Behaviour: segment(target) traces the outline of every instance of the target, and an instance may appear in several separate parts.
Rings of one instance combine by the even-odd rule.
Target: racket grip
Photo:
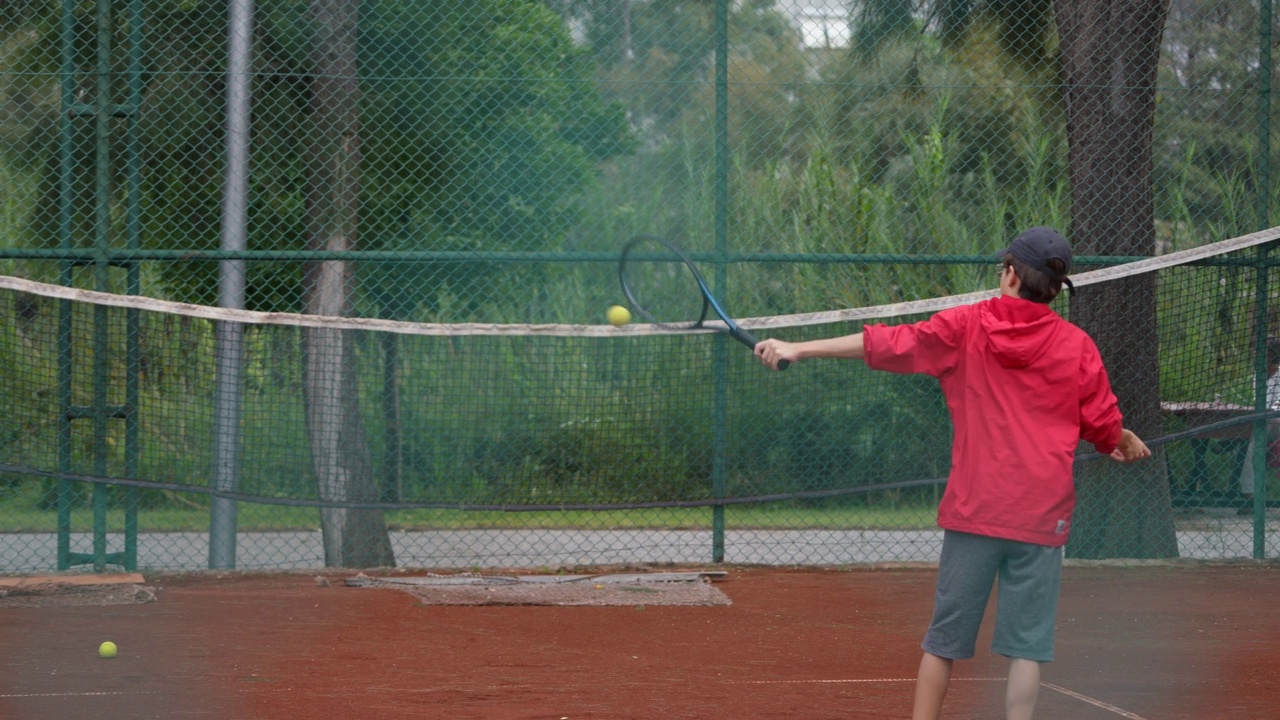
[[[753,350],[759,344],[759,340],[753,334],[746,330],[735,326],[730,328],[729,332],[732,337]],[[789,367],[790,362],[786,360],[780,360],[777,364],[777,371],[783,371]]]

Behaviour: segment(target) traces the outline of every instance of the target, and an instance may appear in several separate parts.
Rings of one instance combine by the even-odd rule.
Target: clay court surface
[[[0,717],[6,720],[159,719],[291,720],[304,718],[597,719],[908,718],[920,638],[930,614],[934,573],[930,568],[834,570],[727,567],[728,577],[715,585],[733,602],[726,606],[431,606],[398,589],[345,587],[337,573],[325,587],[312,574],[146,575],[156,600],[139,605],[0,607]],[[1280,566],[1245,564],[1217,566],[1068,567],[1065,572],[1056,661],[1044,667],[1040,720],[1193,720],[1275,718],[1280,709]],[[944,718],[1002,718],[1004,660],[991,655],[984,635],[977,659],[958,663]],[[99,659],[97,645],[108,638],[120,646],[118,658]]]

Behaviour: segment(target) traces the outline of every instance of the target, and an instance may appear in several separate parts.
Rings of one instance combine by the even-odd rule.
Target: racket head
[[[716,327],[747,347],[754,349],[759,341],[752,333],[738,326],[711,292],[697,268],[683,251],[662,237],[653,235],[637,235],[624,245],[619,266],[619,277],[622,290],[633,311],[656,326],[678,329],[700,328],[711,310],[724,322],[724,327]],[[778,363],[777,370],[786,370],[790,363],[784,360]]]
[[[705,292],[705,282],[689,258],[673,244],[661,237],[652,235],[640,235],[634,237],[624,245],[618,270],[621,288],[633,312],[656,325],[674,328],[693,328],[701,326],[712,306]]]

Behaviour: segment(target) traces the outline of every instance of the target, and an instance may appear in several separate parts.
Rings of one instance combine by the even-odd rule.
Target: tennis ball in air
[[[117,653],[117,646],[112,641],[106,641],[101,644],[99,648],[99,653],[100,657],[109,659],[115,657]]]
[[[631,314],[627,308],[617,305],[610,307],[607,313],[608,322],[615,327],[620,327],[627,324],[631,321]]]

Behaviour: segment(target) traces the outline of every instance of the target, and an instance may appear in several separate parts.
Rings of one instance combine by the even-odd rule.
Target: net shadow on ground
[[[711,583],[728,575],[724,571],[692,572],[623,573],[584,575],[510,575],[467,573],[410,577],[372,577],[362,573],[345,580],[347,586],[396,589],[408,593],[426,605],[541,605],[564,606],[714,606],[731,604],[731,600]]]

